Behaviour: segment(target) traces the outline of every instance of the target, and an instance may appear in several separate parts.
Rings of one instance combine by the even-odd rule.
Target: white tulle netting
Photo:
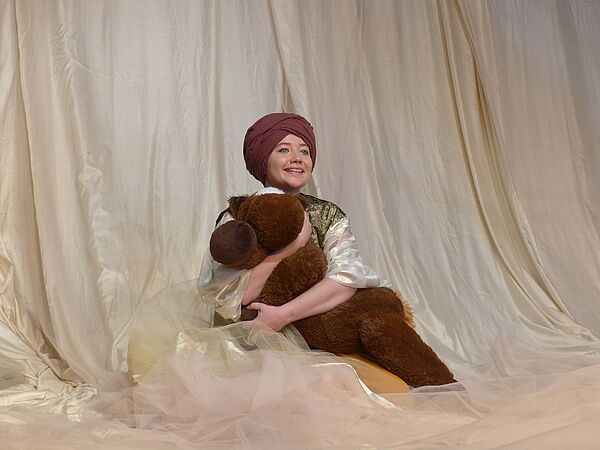
[[[207,310],[193,294],[193,282],[166,289],[146,304],[131,329],[130,363],[140,371],[137,385],[131,381],[131,373],[116,374],[99,389],[97,397],[77,409],[62,408],[70,415],[51,414],[43,407],[6,406],[0,413],[3,448],[153,448],[431,448],[451,446],[461,448],[594,448],[600,438],[600,346],[594,341],[562,335],[526,324],[507,324],[491,348],[489,362],[480,368],[453,367],[459,383],[441,387],[416,389],[407,394],[375,394],[362,384],[353,368],[335,356],[310,351],[300,337],[291,331],[286,335],[244,323],[206,329]]]

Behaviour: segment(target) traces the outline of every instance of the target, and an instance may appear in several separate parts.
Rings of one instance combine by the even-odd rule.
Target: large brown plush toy
[[[437,385],[454,382],[453,376],[446,366],[412,328],[409,310],[392,290],[385,288],[359,289],[350,299],[328,312],[293,322],[310,347],[334,353],[362,353],[412,386]],[[260,263],[268,254],[289,244],[297,237],[303,226],[305,205],[302,197],[285,194],[265,194],[230,198],[229,212],[235,220],[227,222],[216,229],[211,238],[210,249],[215,260],[230,267],[241,269],[251,269]],[[323,251],[311,239],[306,245],[279,263],[267,280],[257,300],[270,305],[281,306],[304,292],[324,278],[328,265]],[[257,313],[247,309],[246,313]]]

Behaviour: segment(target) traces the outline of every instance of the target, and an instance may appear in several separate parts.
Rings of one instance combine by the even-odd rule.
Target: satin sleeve
[[[380,278],[372,268],[364,264],[356,244],[356,239],[351,231],[347,217],[344,217],[330,226],[325,236],[324,245],[324,250],[328,263],[328,267],[326,277],[346,286],[358,288],[391,287],[390,281]]]
[[[238,270],[227,267],[217,262],[213,259],[209,249],[207,249],[202,262],[198,283],[198,289],[203,302],[208,302],[214,304],[214,311],[224,319],[237,321],[240,317],[241,311],[241,303],[245,294],[250,276],[250,270]],[[219,225],[233,219],[227,213],[220,222]]]

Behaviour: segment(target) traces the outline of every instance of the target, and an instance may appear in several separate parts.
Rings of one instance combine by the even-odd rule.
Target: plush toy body
[[[409,324],[410,318],[402,301],[392,290],[385,288],[360,289],[348,300],[330,311],[294,322],[295,326],[310,346],[334,353],[362,353],[413,386],[438,385],[454,382],[453,376],[445,365]],[[230,200],[230,212],[236,220],[228,222],[215,230],[211,240],[211,251],[215,260],[234,267],[249,269],[260,263],[268,253],[283,247],[294,240],[302,228],[303,216],[303,206],[298,197],[282,194],[264,194],[247,197],[235,197]],[[324,278],[327,268],[327,262],[323,251],[310,239],[306,245],[280,262],[267,280],[257,300],[273,306],[283,305],[312,287]],[[250,319],[255,311],[245,310],[243,319]]]

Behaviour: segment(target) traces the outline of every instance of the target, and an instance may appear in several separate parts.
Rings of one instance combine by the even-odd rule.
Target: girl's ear
[[[229,212],[231,216],[235,219],[238,219],[238,214],[241,207],[248,197],[246,196],[237,196],[235,197],[231,197],[229,200]]]

